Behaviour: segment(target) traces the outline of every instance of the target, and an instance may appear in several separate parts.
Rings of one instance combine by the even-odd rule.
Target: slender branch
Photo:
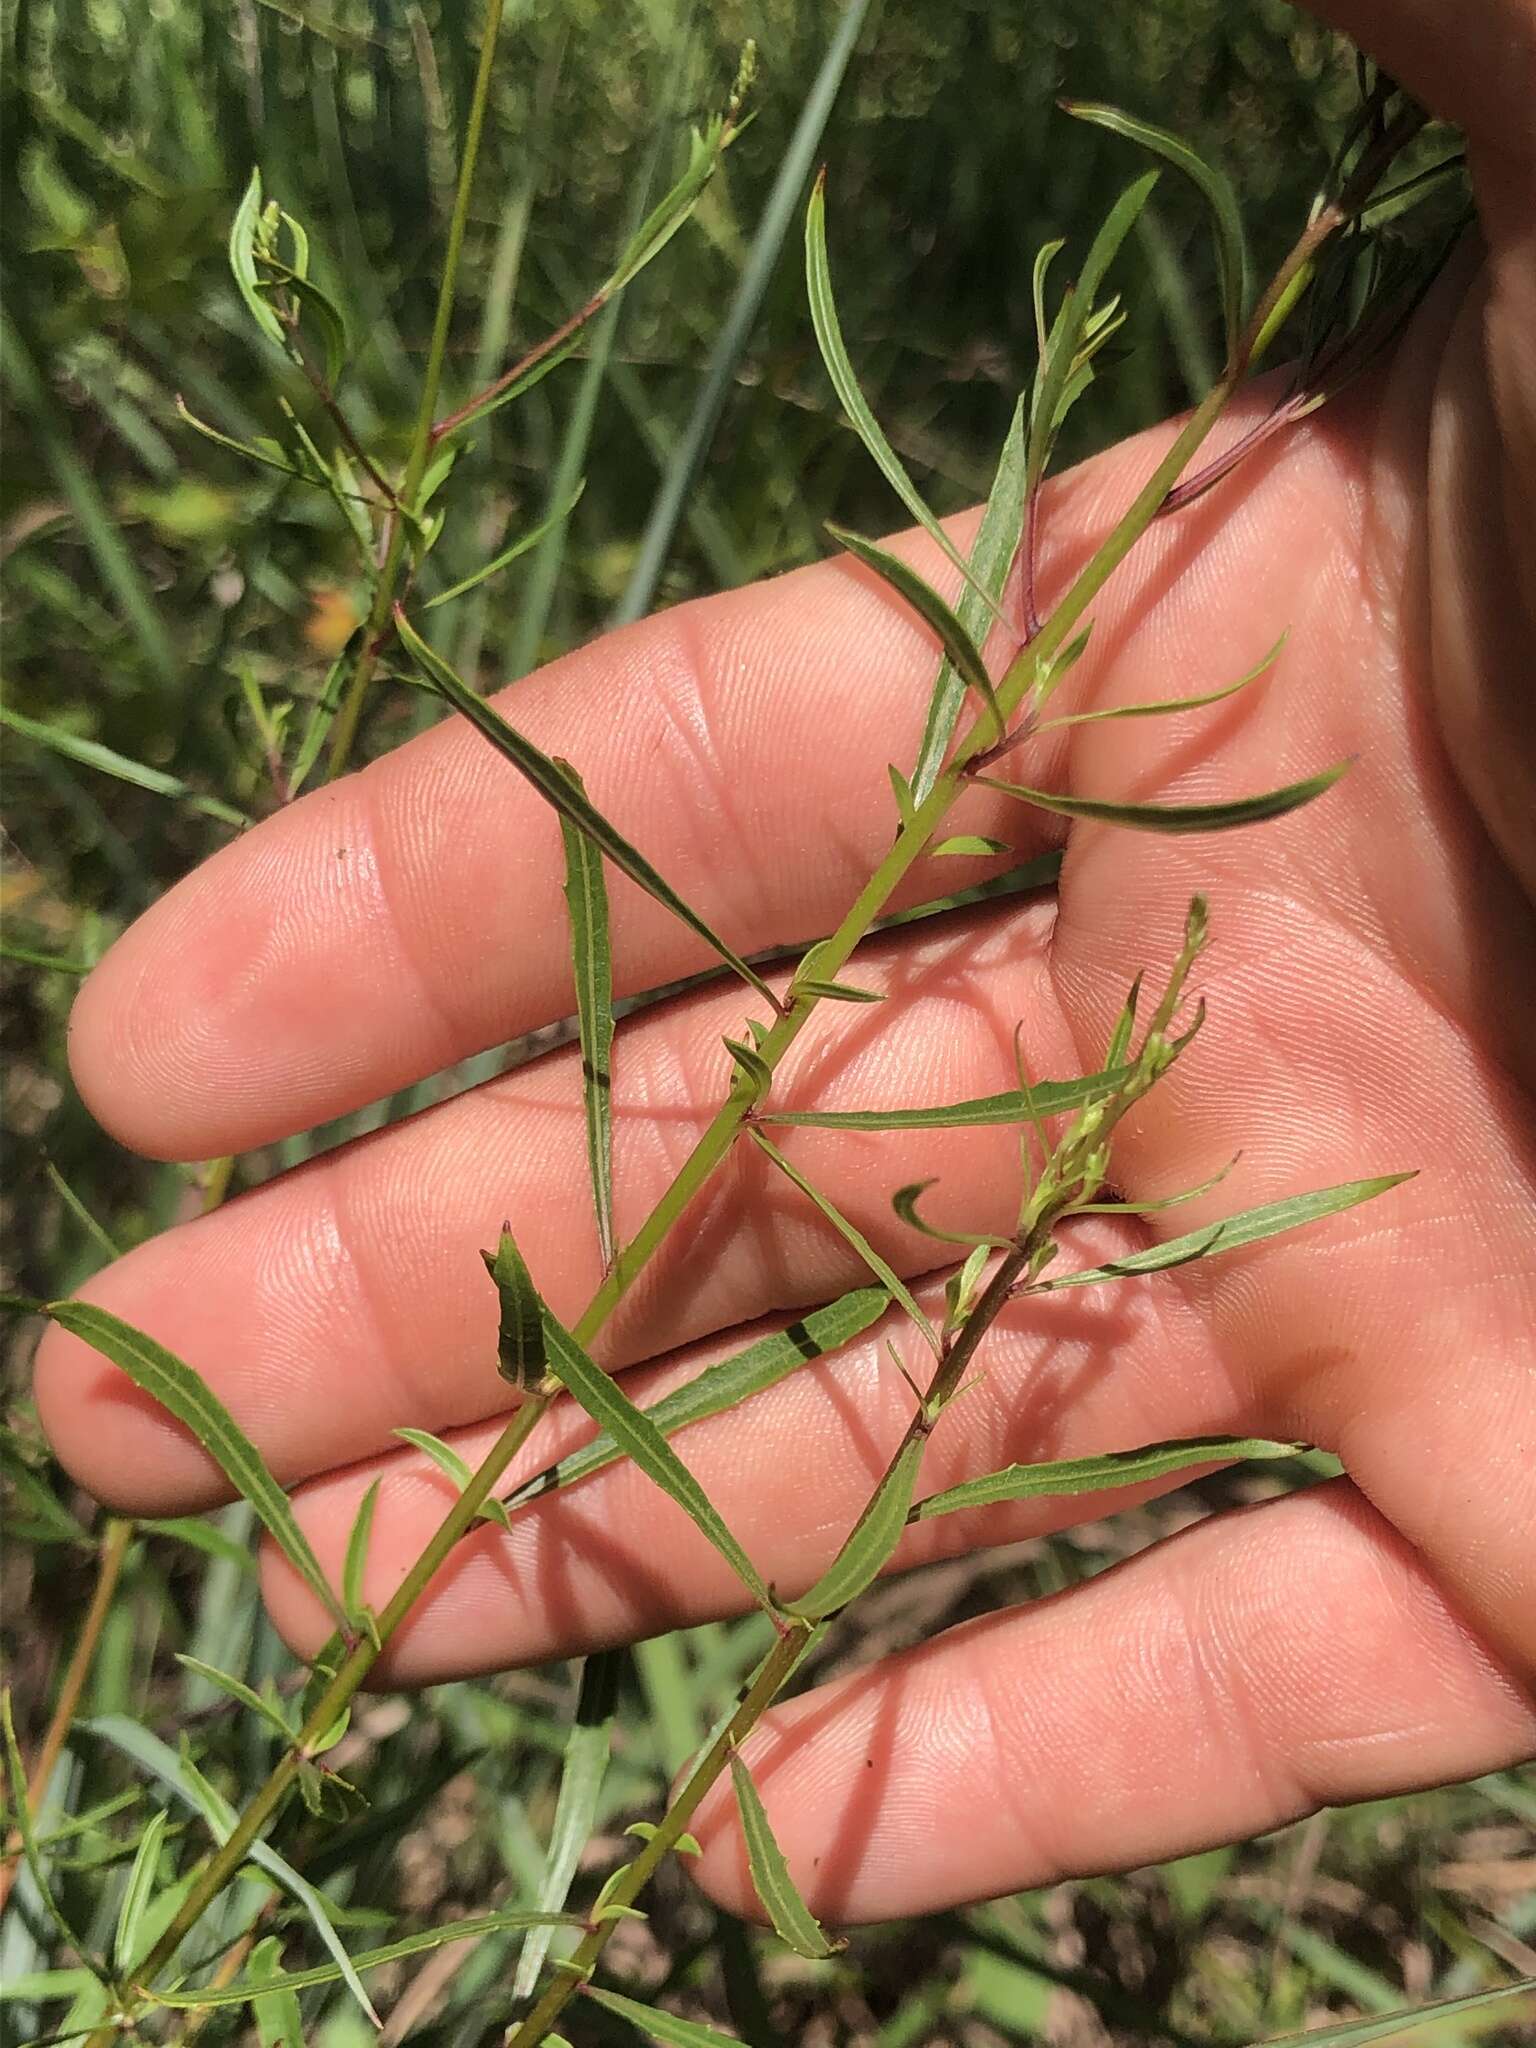
[[[613,295],[611,288],[604,286],[581,307],[547,335],[492,383],[432,427],[431,438],[434,443],[446,438],[479,412],[561,346],[600,312]]]
[[[32,1766],[24,1793],[29,1814],[37,1815],[74,1718],[100,1639],[134,1530],[132,1520],[113,1516],[106,1523],[98,1550],[97,1575],[92,1596],[64,1676],[54,1710]],[[0,1910],[4,1906],[15,1878],[21,1844],[20,1830],[13,1830],[5,1845],[5,1861],[0,1867]]]
[[[480,54],[470,105],[431,338],[406,467],[397,503],[414,515],[423,477],[434,445],[433,427],[456,297],[458,274],[505,0],[487,0]],[[332,778],[343,771],[350,755],[364,703],[388,632],[405,550],[407,520],[397,508],[390,513],[385,550],[362,643],[331,739],[328,768]]]

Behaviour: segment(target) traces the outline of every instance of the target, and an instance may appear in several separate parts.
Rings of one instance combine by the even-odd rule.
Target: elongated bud
[[[546,1378],[546,1357],[542,1305],[526,1265],[514,1241],[509,1224],[504,1224],[497,1250],[480,1254],[497,1287],[500,1304],[500,1323],[498,1343],[498,1372],[512,1385],[525,1392],[535,1391]]]

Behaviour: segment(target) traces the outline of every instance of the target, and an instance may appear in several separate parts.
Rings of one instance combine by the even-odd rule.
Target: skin
[[[867,946],[855,977],[890,994],[878,1012],[822,1006],[775,1098],[788,1107],[941,1100],[1010,1086],[1014,1023],[1036,1075],[1094,1067],[1134,971],[1169,961],[1193,890],[1211,898],[1206,1033],[1122,1132],[1116,1183],[1131,1200],[1175,1193],[1243,1155],[1221,1187],[1166,1217],[1085,1223],[1069,1248],[1086,1262],[1277,1195],[1409,1166],[1419,1177],[1374,1205],[1246,1254],[1019,1308],[987,1340],[984,1378],[935,1433],[921,1490],[1004,1463],[1218,1430],[1304,1438],[1339,1452],[1349,1478],[1208,1521],[1061,1597],[968,1624],[772,1713],[747,1752],[781,1842],[814,1910],[836,1921],[883,1918],[1246,1837],[1324,1804],[1384,1795],[1509,1765],[1536,1753],[1536,1038],[1536,765],[1530,655],[1536,595],[1536,13],[1531,0],[1332,0],[1323,11],[1469,134],[1485,242],[1457,258],[1388,365],[1149,539],[1103,601],[1069,709],[1214,689],[1290,629],[1275,678],[1191,719],[1091,726],[1019,758],[1045,787],[1183,802],[1261,789],[1350,755],[1352,773],[1319,804],[1251,833],[1156,842],[968,798],[964,826],[1067,852],[1058,899]],[[475,734],[451,725],[272,819],[189,877],[118,943],[79,996],[72,1049],[80,1091],[113,1134],[154,1156],[189,1159],[254,1147],[570,1011],[556,825]],[[404,1422],[444,1432],[473,1460],[495,1434],[494,1306],[475,1255],[507,1214],[555,1309],[574,1315],[599,1279],[585,1186],[577,1063],[564,1053],[314,1165],[135,1250],[88,1291],[192,1360],[265,1449],[323,1560],[337,1569],[357,1499],[382,1470],[369,1588],[382,1601],[444,1510],[444,1482],[389,1437]],[[578,763],[595,798],[743,952],[830,926],[890,839],[885,762],[913,757],[935,656],[925,632],[860,572],[834,563],[678,609],[573,655],[517,688],[508,714]],[[391,1648],[386,1677],[408,1684],[574,1652],[741,1608],[728,1571],[672,1504],[627,1466],[464,1543]],[[907,1419],[910,1401],[881,1344],[893,1324],[683,1440],[687,1457],[768,1578],[793,1593],[829,1561]],[[842,1244],[740,1149],[598,1344],[639,1399],[741,1342],[741,1324],[858,1281]],[[221,1497],[205,1456],[94,1354],[53,1330],[38,1355],[37,1400],[64,1463],[102,1499],[128,1511],[183,1512]],[[649,1012],[621,1035],[615,1085],[620,1229],[636,1225],[723,1090],[745,1000],[729,988]],[[796,1131],[787,1148],[905,1271],[930,1269],[936,1249],[892,1218],[889,1191],[931,1173],[934,1221],[1006,1227],[1018,1199],[1010,1133],[842,1138]],[[1066,476],[1048,494],[1043,580],[1048,601],[1167,442],[1161,429]],[[702,964],[689,935],[616,879],[617,976],[638,989]],[[1039,1502],[923,1525],[903,1564],[1066,1525],[1071,1504]],[[730,1908],[754,1911],[728,1798],[702,1809],[700,1882]],[[302,1650],[325,1633],[309,1595],[271,1559],[266,1593],[280,1628]],[[587,1432],[557,1413],[519,1468],[530,1472]],[[949,860],[914,878],[914,897],[956,885],[968,870]]]

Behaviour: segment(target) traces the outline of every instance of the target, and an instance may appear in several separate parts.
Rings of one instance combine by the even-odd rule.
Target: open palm
[[[1451,50],[1428,5],[1334,7],[1471,134],[1488,246],[1440,283],[1391,365],[1153,534],[1110,588],[1064,709],[1214,690],[1290,629],[1275,676],[1220,707],[1172,721],[1079,726],[1025,755],[1029,781],[1082,794],[1191,801],[1267,788],[1349,755],[1353,772],[1313,807],[1248,833],[1166,841],[1039,817],[984,789],[967,795],[964,827],[1066,855],[1055,901],[972,912],[867,944],[857,976],[890,1000],[867,1014],[823,1004],[782,1073],[776,1104],[830,1109],[955,1099],[1011,1086],[1014,1025],[1037,1077],[1093,1068],[1134,971],[1170,959],[1194,889],[1211,898],[1207,1033],[1120,1133],[1116,1186],[1135,1202],[1175,1193],[1242,1159],[1164,1233],[1279,1195],[1406,1166],[1417,1180],[1307,1234],[1088,1295],[1022,1303],[988,1337],[983,1378],[932,1439],[922,1490],[1006,1463],[1223,1431],[1302,1437],[1339,1452],[1349,1478],[1209,1522],[1059,1599],[971,1624],[781,1709],[752,1747],[771,1817],[813,1907],[836,1920],[880,1918],[1249,1835],[1313,1807],[1480,1772],[1536,1751],[1536,1054],[1527,1021],[1536,1002],[1536,742],[1528,709],[1536,547],[1518,512],[1536,498],[1536,180],[1528,122],[1536,17],[1526,0],[1490,4],[1482,54],[1463,10]],[[73,1051],[81,1091],[126,1143],[193,1159],[269,1143],[570,1011],[558,831],[545,808],[465,726],[452,724],[270,821],[192,875],[119,943],[79,999]],[[586,1186],[578,1059],[564,1051],[297,1172],[133,1252],[88,1291],[199,1367],[287,1482],[319,1554],[336,1569],[361,1492],[386,1471],[371,1550],[374,1595],[387,1597],[443,1513],[445,1481],[390,1434],[405,1423],[448,1433],[472,1461],[495,1435],[494,1304],[475,1254],[508,1215],[553,1309],[574,1315],[600,1279]],[[890,842],[888,763],[915,754],[935,648],[881,585],[841,563],[682,608],[581,651],[519,687],[508,708],[523,731],[576,761],[597,801],[742,953],[829,929]],[[463,1543],[390,1649],[389,1673],[408,1683],[574,1652],[733,1610],[741,1588],[685,1516],[627,1464]],[[829,1562],[911,1414],[885,1326],[686,1437],[685,1454],[768,1580],[797,1591]],[[860,1278],[842,1242],[740,1146],[607,1327],[599,1350],[641,1400],[740,1342],[740,1324],[829,1296]],[[650,1009],[621,1033],[614,1079],[618,1224],[632,1228],[661,1193],[723,1092],[744,999],[730,986]],[[1017,1144],[1006,1129],[870,1135],[797,1131],[786,1148],[905,1272],[932,1268],[935,1248],[892,1216],[891,1190],[937,1173],[925,1211],[941,1224],[1007,1228],[1017,1205]],[[39,1355],[38,1402],[62,1458],[105,1501],[151,1513],[211,1504],[221,1482],[197,1445],[93,1353],[54,1330]],[[1048,597],[1146,477],[1163,429],[1076,470],[1048,493],[1042,561]],[[636,991],[706,965],[695,942],[647,897],[613,882],[617,981]],[[1029,1502],[920,1526],[899,1562],[1061,1527],[1065,1503]],[[751,1891],[724,1805],[703,1809],[704,1882],[745,1911]],[[267,1593],[281,1627],[308,1647],[326,1626],[301,1584],[274,1562]],[[1085,1260],[1155,1237],[1157,1217],[1079,1226]],[[557,1412],[522,1463],[532,1472],[585,1431]],[[956,886],[949,860],[911,877],[909,901]],[[926,542],[901,543],[944,586]]]

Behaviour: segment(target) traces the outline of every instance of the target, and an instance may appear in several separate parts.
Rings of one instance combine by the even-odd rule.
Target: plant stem
[[[25,1792],[29,1814],[37,1815],[64,1743],[67,1739],[118,1583],[135,1524],[127,1518],[112,1517],[106,1522],[98,1550],[97,1576],[89,1605],[64,1676],[55,1707],[32,1767]],[[0,1868],[0,1909],[4,1906],[13,1883],[21,1844],[20,1831],[13,1831],[5,1845],[5,1862]]]
[[[487,0],[480,54],[470,105],[431,338],[406,467],[397,500],[414,516],[421,484],[434,443],[433,429],[456,296],[458,274],[505,0]],[[331,739],[328,770],[332,778],[343,772],[353,747],[362,709],[389,628],[406,544],[406,519],[392,511],[387,525],[385,549],[361,646]]]

